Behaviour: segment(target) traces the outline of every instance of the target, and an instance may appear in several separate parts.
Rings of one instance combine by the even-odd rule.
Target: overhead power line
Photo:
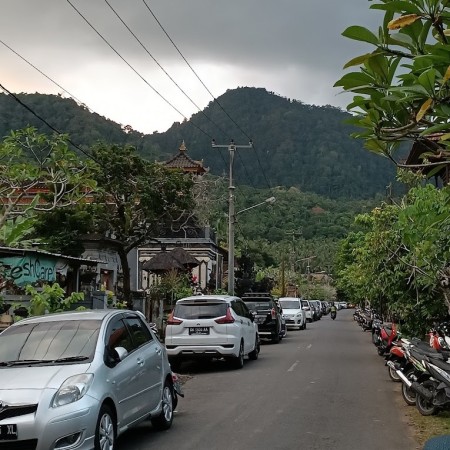
[[[226,132],[205,113],[183,89],[173,78],[167,71],[152,54],[139,38],[137,36],[125,22],[119,14],[113,7],[108,0],[104,0],[107,5],[116,16],[123,25],[140,45],[151,59],[152,59],[170,80],[191,103],[197,108],[199,112],[217,128],[221,131],[224,136],[226,136]]]
[[[105,43],[133,72],[165,102],[180,115],[187,121],[190,120],[178,109],[167,99],[154,87],[123,57],[109,42],[87,19],[73,4],[70,0],[66,0],[67,2],[88,25]],[[209,134],[197,125],[191,119],[191,124],[208,137],[213,138]]]
[[[179,48],[170,36],[152,10],[148,4],[146,0],[142,0],[148,10],[169,40],[182,58],[193,73],[202,85],[214,100],[219,107],[248,140],[249,141],[254,141],[240,126],[231,116],[225,109],[203,81],[188,61]],[[271,189],[271,185],[267,178],[256,150],[256,147],[253,145],[259,166],[267,184],[270,190]]]

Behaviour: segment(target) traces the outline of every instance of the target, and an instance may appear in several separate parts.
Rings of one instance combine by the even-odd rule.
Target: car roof
[[[47,314],[39,316],[35,316],[20,320],[20,321],[13,324],[12,326],[27,323],[50,322],[62,321],[71,320],[102,320],[108,316],[112,316],[116,314],[131,313],[137,313],[134,311],[119,309],[93,309],[95,310],[71,311]]]
[[[299,301],[302,299],[298,297],[280,297],[279,300],[294,300]]]
[[[208,295],[196,295],[182,298],[177,301],[176,304],[187,302],[192,302],[205,303],[212,300],[213,301],[217,301],[227,303],[231,302],[233,300],[241,300],[239,297],[227,295],[217,294],[212,294]]]

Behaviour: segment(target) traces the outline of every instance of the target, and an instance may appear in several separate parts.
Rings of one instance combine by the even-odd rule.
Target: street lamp
[[[234,241],[235,229],[236,217],[237,215],[254,208],[267,204],[272,204],[276,201],[276,197],[270,197],[262,202],[236,212],[234,212],[234,208],[230,208],[228,218],[229,224],[228,247],[228,292],[230,295],[234,295],[234,249]]]

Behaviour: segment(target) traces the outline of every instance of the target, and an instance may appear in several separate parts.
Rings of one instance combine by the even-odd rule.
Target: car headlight
[[[55,395],[52,402],[52,407],[54,408],[65,405],[75,402],[79,400],[85,395],[92,383],[94,376],[93,374],[80,374],[67,378],[63,383]]]

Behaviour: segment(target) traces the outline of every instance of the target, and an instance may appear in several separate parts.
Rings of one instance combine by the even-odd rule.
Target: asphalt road
[[[390,381],[383,359],[378,356],[368,333],[363,333],[352,318],[353,310],[340,310],[335,322],[328,316],[308,325],[306,331],[290,331],[280,344],[263,344],[259,359],[255,361],[246,360],[243,370],[229,370],[221,360],[208,364],[191,364],[183,366],[181,374],[191,376],[184,385],[185,398],[180,399],[171,430],[159,433],[154,431],[148,422],[123,435],[119,440],[119,450],[175,449],[186,450],[300,449],[305,450],[383,450],[388,448],[398,450],[412,450],[418,448],[411,438],[411,431],[402,416],[398,385]]]

